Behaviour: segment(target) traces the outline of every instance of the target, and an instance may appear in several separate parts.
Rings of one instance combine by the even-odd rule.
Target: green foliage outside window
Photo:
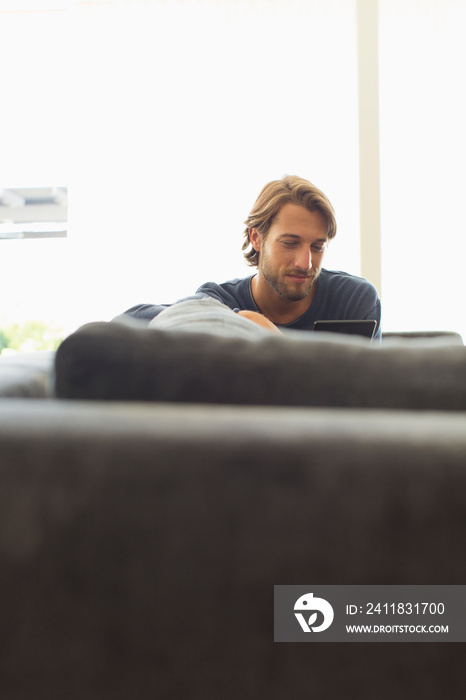
[[[56,349],[63,339],[64,335],[63,329],[58,327],[50,326],[40,321],[31,320],[20,324],[14,324],[0,328],[0,353],[7,349],[15,351],[28,352]]]

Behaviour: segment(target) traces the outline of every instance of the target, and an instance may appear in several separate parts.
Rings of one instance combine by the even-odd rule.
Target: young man
[[[286,176],[280,180],[270,182],[262,190],[245,223],[243,250],[248,264],[257,268],[257,274],[221,284],[209,282],[200,287],[190,301],[212,298],[249,320],[272,331],[277,329],[312,330],[316,320],[373,319],[377,321],[375,337],[380,337],[381,306],[376,289],[366,280],[343,272],[329,271],[322,267],[324,254],[329,241],[336,235],[336,223],[333,207],[325,195],[307,180],[294,176]],[[139,305],[128,310],[126,314],[149,320],[154,318],[168,307],[159,305]]]

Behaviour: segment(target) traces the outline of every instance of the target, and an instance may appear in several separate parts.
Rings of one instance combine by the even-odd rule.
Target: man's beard
[[[269,264],[267,256],[262,252],[259,264],[261,272],[264,277],[274,290],[284,299],[291,302],[300,301],[306,298],[311,292],[318,279],[318,274],[313,269],[303,274],[302,271],[289,270],[280,276]],[[307,283],[295,283],[285,275],[292,274],[298,276],[307,277]]]

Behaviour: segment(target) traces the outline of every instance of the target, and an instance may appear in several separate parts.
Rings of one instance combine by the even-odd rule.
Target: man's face
[[[310,212],[303,207],[292,203],[287,203],[281,208],[264,241],[258,233],[256,240],[259,247],[259,271],[272,288],[285,300],[294,302],[303,300],[312,292],[321,270],[325,248],[328,241],[327,225],[321,212]]]

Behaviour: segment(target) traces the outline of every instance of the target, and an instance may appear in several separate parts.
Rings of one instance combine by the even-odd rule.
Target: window
[[[380,0],[380,81],[383,302],[385,327],[403,330],[415,329],[450,330],[460,332],[466,340],[466,322],[463,309],[464,291],[463,257],[465,233],[464,207],[466,146],[466,105],[463,86],[466,55],[464,32],[466,25],[466,4],[461,0],[431,0],[425,3],[414,0]]]
[[[34,188],[11,188],[0,191],[0,239],[50,238],[67,237],[67,187],[36,187]]]
[[[1,241],[3,314],[48,317],[70,329],[89,320],[108,319],[139,302],[170,302],[194,292],[206,280],[222,281],[251,273],[241,255],[243,223],[263,184],[286,173],[303,175],[326,192],[337,210],[338,233],[326,254],[325,266],[360,274],[360,232],[357,37],[356,7],[363,8],[371,0],[293,0],[46,0],[34,3],[36,11],[12,11],[12,2],[0,6],[0,36],[3,105],[0,183],[7,191],[25,185],[66,184],[69,203],[67,237]],[[444,328],[462,331],[460,255],[439,256],[439,243],[458,251],[463,232],[460,204],[465,184],[461,164],[466,154],[462,126],[466,116],[460,88],[466,49],[461,38],[466,19],[463,0],[379,0],[380,171],[382,222],[382,294],[385,330]],[[15,8],[30,10],[31,3],[17,1]]]
[[[139,302],[171,302],[192,292],[206,280],[221,281],[250,273],[241,253],[243,223],[263,184],[286,173],[304,175],[328,193],[337,211],[340,232],[328,252],[328,265],[359,273],[359,239],[355,6],[347,0],[169,0],[135,2],[73,2],[67,11],[10,14],[8,49],[0,42],[4,60],[19,66],[9,74],[10,95],[15,95],[9,129],[17,141],[3,167],[18,183],[27,169],[56,182],[67,182],[69,196],[68,239],[53,242],[59,258],[31,249],[31,265],[8,283],[15,299],[22,297],[25,308],[41,296],[41,309],[55,315],[64,314],[67,325],[110,317]],[[48,281],[50,275],[56,279],[53,290]]]

